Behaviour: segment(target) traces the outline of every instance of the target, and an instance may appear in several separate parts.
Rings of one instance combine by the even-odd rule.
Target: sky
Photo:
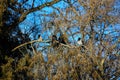
[[[39,11],[36,11],[27,15],[27,17],[24,21],[20,23],[19,27],[20,27],[22,32],[25,33],[28,31],[29,33],[29,29],[32,29],[30,28],[34,26],[36,27],[37,27],[37,31],[33,31],[31,35],[29,37],[32,39],[30,40],[38,39],[37,35],[40,34],[41,34],[42,38],[45,40],[50,39],[50,37],[47,37],[51,35],[51,32],[47,31],[42,32],[43,27],[42,27],[41,23],[42,21],[40,20],[45,18],[40,15],[41,14],[45,14],[43,13],[48,14],[49,14],[53,12],[54,11],[53,9],[49,7],[46,7],[41,10]],[[111,24],[113,25],[109,25],[109,27],[105,28],[106,32],[105,30],[104,34],[108,34],[114,37],[115,36],[119,36],[120,38],[120,24]],[[74,42],[75,39],[75,43],[80,36],[82,39],[82,34],[79,33],[77,34],[73,36],[74,38],[73,40],[72,36],[69,37],[69,41]],[[62,1],[61,2],[54,5],[52,6],[58,7],[62,9],[62,8],[67,7],[67,4]],[[45,61],[48,61],[47,53],[47,49],[45,49],[42,53],[43,56]],[[80,28],[76,27],[69,29],[73,32],[71,33],[75,33],[77,31],[79,32],[80,30]],[[83,7],[79,7],[78,10],[79,11],[83,12],[82,13],[81,15],[84,15],[86,13]],[[101,27],[101,26],[96,26],[96,28],[94,28],[96,32],[99,32]],[[45,45],[49,46],[49,44],[39,43],[35,43],[38,44],[40,45],[38,46],[45,46]],[[39,0],[36,0],[35,3],[35,7],[39,5]],[[84,39],[86,42],[89,38],[89,35],[86,35]],[[115,5],[114,8],[119,8],[119,6],[120,8],[120,3],[117,3],[118,6]],[[119,31],[117,32],[110,33],[114,30],[115,30]],[[117,38],[113,38],[114,43],[116,40],[117,42]],[[30,0],[27,2],[31,4],[31,1],[33,0]],[[96,46],[100,43],[98,42],[100,41],[96,42]],[[39,50],[41,50],[41,47],[38,47],[40,48],[36,48]],[[118,48],[120,48],[120,44],[118,44]],[[103,28],[104,24],[104,23],[100,24],[102,25]],[[117,13],[113,15],[115,15],[115,16],[119,13]],[[42,2],[44,3],[45,0]],[[34,23],[35,24],[37,25],[35,26]],[[98,35],[95,36],[98,37]],[[77,6],[77,3],[76,4]],[[49,18],[48,19],[49,21]],[[34,21],[35,19],[35,22]]]
[[[44,38],[43,39],[47,40],[45,39],[49,39],[48,35],[49,37],[51,34],[52,33],[48,31],[42,32],[42,30],[43,28],[41,24],[42,22],[41,20],[45,19],[43,18],[45,17],[40,15],[43,14],[49,14],[53,12],[54,10],[50,7],[46,7],[42,9],[43,10],[33,12],[33,13],[28,14],[26,19],[21,23],[20,23],[19,27],[20,27],[22,32],[25,33],[30,32],[28,31],[32,28],[31,27],[35,26],[33,27],[37,27],[36,33],[35,30],[30,36],[31,40],[37,39],[38,38],[37,35],[40,34],[42,34],[40,35]],[[120,24],[115,24],[111,26],[115,26],[113,27],[110,26],[112,25],[108,26],[110,27],[106,28],[105,34],[109,34],[113,29],[118,30],[120,30]],[[58,3],[53,5],[53,6],[58,7],[62,9],[68,6],[69,5],[64,2],[62,1]],[[39,0],[35,0],[34,7],[36,7],[41,4],[45,3],[46,0],[41,0],[43,1]],[[81,11],[81,15],[84,15],[86,13],[83,7],[82,6],[80,7],[76,10]],[[74,36],[74,40],[77,41],[78,37],[81,37],[82,39],[82,35],[81,34],[77,34],[75,35]],[[71,28],[72,33],[75,33],[76,31],[80,31],[79,30],[76,26],[75,28]],[[119,3],[120,5],[120,2],[116,3],[115,7],[114,5],[115,10],[119,8],[120,7]],[[32,5],[33,0],[28,0],[28,2],[26,4]],[[111,35],[120,35],[120,32],[114,32],[116,33],[111,33]],[[72,43],[73,40],[72,36],[70,36],[69,39]],[[86,41],[87,39],[88,41],[89,37],[87,34],[85,37]],[[23,5],[25,6],[22,7],[25,7],[30,8],[30,6]],[[80,4],[76,3],[73,5],[77,5],[76,6]],[[20,2],[23,0],[17,0]],[[114,14],[114,15],[118,15],[116,14],[118,13]],[[98,26],[96,30],[97,30],[99,26]],[[47,18],[48,20],[50,19],[48,18]],[[48,0],[50,1],[52,0]],[[37,25],[34,25],[35,24]]]
[[[32,26],[34,26],[34,23],[38,25],[37,27],[43,28],[42,27],[40,24],[40,19],[39,18],[43,19],[45,17],[40,16],[40,14],[45,14],[43,13],[48,14],[49,14],[53,12],[54,11],[53,8],[49,7],[46,7],[42,9],[43,10],[38,11],[28,14],[26,19],[21,23],[20,23],[19,27],[20,27],[23,33],[26,33],[27,30],[31,29]],[[53,5],[54,7],[58,7],[62,9],[63,8],[67,7],[68,5],[64,2],[62,1],[58,3]],[[52,34],[48,32],[43,32],[45,33],[42,32],[42,37],[45,39],[49,38],[45,36]],[[40,0],[35,0],[34,8],[35,7],[36,7],[41,4],[39,4],[40,2]],[[25,4],[27,4],[31,5],[33,3],[30,3],[34,0],[27,0],[29,1]],[[82,13],[82,14],[86,13],[83,11],[83,7],[80,7],[79,9]],[[72,31],[73,33],[77,31],[77,30],[75,27]],[[33,39],[33,35],[29,36],[32,38],[30,39]],[[45,3],[45,0],[43,0],[42,3]],[[78,34],[73,37],[77,38],[76,37]],[[21,1],[23,0],[19,0],[19,2]],[[25,6],[23,7],[27,7],[29,6]],[[41,34],[41,32],[39,33],[37,34]],[[72,40],[71,36],[70,39],[71,40]],[[77,3],[76,5],[78,5]],[[35,19],[35,23],[34,21]]]
[[[19,24],[19,28],[20,27],[22,32],[24,33],[28,32],[26,33],[29,33],[29,31],[31,28],[32,27],[37,27],[37,30],[32,32],[32,34],[28,36],[32,39],[30,40],[38,39],[37,35],[40,34],[41,34],[42,38],[45,40],[50,39],[50,37],[47,37],[51,35],[51,32],[47,31],[42,32],[43,27],[42,26],[41,24],[43,19],[45,18],[40,15],[41,14],[45,14],[43,13],[48,14],[49,14],[53,12],[54,10],[50,7],[46,7],[42,9],[43,10],[33,12],[33,13],[28,14],[26,19],[22,22]],[[108,34],[112,36],[119,36],[120,38],[120,24],[116,24],[112,25],[109,25],[109,27],[105,28],[106,32],[105,30],[104,34]],[[53,6],[61,8],[61,9],[67,7],[68,5],[62,1],[58,3],[53,5]],[[73,39],[71,35],[69,38],[69,40],[72,42],[74,42],[74,39],[76,42],[79,37],[83,38],[82,37],[82,34],[79,33],[77,34],[73,36],[75,38]],[[76,27],[69,29],[71,30],[73,34],[78,31],[79,32],[80,30],[80,28]],[[82,6],[77,9],[77,10],[82,12],[81,15],[84,15],[86,13],[83,7]],[[47,54],[47,50],[46,48],[43,52],[44,60],[46,61],[48,60],[47,56],[46,52]],[[35,4],[34,7],[35,7],[41,4],[40,1],[41,0],[35,0]],[[120,8],[120,0],[118,3],[116,3],[115,7],[114,5],[115,10],[118,8]],[[99,32],[100,31],[100,27],[102,26],[97,26],[95,29],[96,32]],[[45,46],[46,45],[50,46],[48,44],[40,43],[35,43],[38,44],[41,46]],[[84,40],[88,40],[89,38],[89,37],[87,34],[84,39]],[[31,5],[31,2],[34,0],[28,0],[28,3],[26,3]],[[115,16],[119,14],[120,14],[120,12],[118,12],[114,14],[111,15]],[[116,30],[119,32],[110,33],[114,30]],[[24,7],[30,8],[30,6],[28,6],[24,5]],[[42,4],[43,3],[47,0],[42,0]],[[23,0],[17,0],[20,2]],[[96,44],[96,45],[100,43],[99,42],[97,43]],[[39,48],[38,49],[38,50],[42,48],[41,47]],[[104,26],[104,23],[101,25]],[[77,3],[74,5],[78,5]],[[115,39],[114,37],[114,41],[116,41]],[[99,36],[97,35],[96,35],[97,37]],[[120,46],[119,43],[118,46]],[[34,25],[35,24],[37,25]]]

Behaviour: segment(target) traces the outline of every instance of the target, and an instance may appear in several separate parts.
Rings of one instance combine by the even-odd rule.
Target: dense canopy
[[[0,73],[0,79],[10,79],[14,80],[23,79],[21,80],[28,79],[26,80],[32,79],[45,80],[43,79],[54,80],[111,80],[119,80],[120,78],[120,20],[120,0],[0,0]],[[82,42],[78,42],[79,39]],[[79,46],[78,43],[82,43]]]

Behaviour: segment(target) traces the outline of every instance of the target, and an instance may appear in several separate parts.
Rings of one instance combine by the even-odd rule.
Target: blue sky
[[[38,11],[28,14],[26,20],[23,21],[19,26],[24,34],[25,32],[25,31],[30,29],[30,27],[34,26],[34,21],[35,19],[35,24],[39,25],[37,26],[40,27],[42,28],[40,24],[40,21],[39,16],[41,19],[45,18],[39,15],[41,14],[45,14],[43,13],[48,14],[49,14],[53,12],[54,11],[53,8],[49,7],[46,7],[42,9],[43,10]],[[68,5],[68,4],[62,1],[58,3],[53,5],[53,6],[61,8],[61,9],[67,7]],[[35,0],[35,5],[34,3],[35,6],[34,7],[38,6],[39,4],[40,6],[39,2],[40,4],[40,0]],[[33,5],[32,4],[31,2],[34,0],[27,0],[29,1],[25,4]],[[47,35],[45,31],[42,35],[45,39],[47,38],[46,35]],[[83,15],[84,14],[83,7],[80,7],[79,10],[82,11],[83,11]],[[77,29],[75,28],[71,31],[75,32]],[[46,1],[44,0],[41,2],[43,3]],[[28,8],[28,6],[23,6],[26,7]],[[50,35],[50,33],[47,34]],[[78,5],[77,3],[76,5]]]
[[[41,21],[42,23],[41,18],[43,21],[44,17],[44,16],[39,15],[41,14],[45,14],[43,13],[48,14],[49,14],[53,12],[54,10],[50,7],[46,7],[42,9],[43,10],[33,12],[33,13],[28,14],[26,19],[22,22],[20,23],[19,27],[20,27],[22,32],[25,33],[27,31],[29,31],[30,27],[34,27],[33,26],[37,27],[38,32],[36,32],[36,31],[31,34],[30,36],[31,40],[36,39],[37,39],[37,35],[40,34],[41,34],[41,35],[44,40],[49,39],[51,38],[47,37],[51,35],[51,34],[48,30],[43,32],[42,33],[43,26],[42,28]],[[120,24],[111,24],[113,25],[109,25],[106,29],[105,27],[105,30],[104,34],[109,34],[109,35],[114,37],[117,36],[120,38]],[[70,40],[73,44],[74,40],[77,41],[78,37],[81,37],[82,39],[82,34],[79,33],[73,36],[75,38],[73,39],[71,35],[69,38],[69,42]],[[68,6],[67,4],[62,1],[61,2],[54,5],[56,7],[58,7],[62,9]],[[103,23],[98,26],[95,27],[97,28],[94,28],[96,32],[100,33],[100,28],[104,26],[104,23]],[[74,35],[75,32],[79,32],[80,30],[80,28],[76,27],[72,28],[69,29],[71,30]],[[47,56],[47,50],[46,48],[43,52],[44,60],[46,61],[49,59],[45,56]],[[79,7],[78,10],[79,11],[83,12],[82,13],[81,15],[84,15],[86,13],[83,7]],[[38,46],[45,46],[49,44],[40,43],[37,43],[35,43],[40,45]],[[87,34],[84,39],[87,40],[89,39],[89,35]],[[117,38],[113,38],[112,41],[115,42],[119,39]],[[38,6],[39,0],[38,1],[36,0],[35,5],[36,6]],[[96,44],[96,46],[101,42],[97,41]],[[116,32],[110,33],[114,30],[116,30],[119,32],[114,31]],[[120,6],[119,4],[119,6],[115,6],[115,8],[119,8]],[[41,47],[38,47],[40,48],[38,48],[36,49],[41,50]],[[31,3],[32,0],[31,0],[27,3]],[[118,44],[118,49],[120,46],[120,44]],[[116,16],[117,12],[115,15],[111,14],[114,16]],[[100,35],[94,35],[98,37]],[[46,19],[49,21],[49,18]],[[77,2],[76,5],[78,5]],[[34,21],[35,19],[35,23]]]
[[[42,29],[41,20],[45,19],[44,18],[44,16],[39,15],[41,14],[45,14],[43,13],[48,14],[49,14],[53,12],[54,10],[50,7],[46,7],[42,9],[43,10],[33,12],[33,13],[28,14],[26,19],[21,23],[20,23],[19,27],[20,27],[23,33],[27,33],[25,32],[28,31],[31,27],[36,26],[34,27],[38,27],[38,34],[42,34],[42,36],[44,39],[48,39],[48,35],[52,34],[48,32],[50,31],[41,32],[43,28]],[[53,6],[61,8],[61,9],[67,7],[68,5],[64,2],[62,1],[58,3],[53,5]],[[39,0],[35,0],[34,7],[36,7],[41,4],[44,3],[45,3],[46,0],[41,0],[43,1]],[[84,15],[86,13],[83,7],[82,6],[78,8],[79,9],[77,10],[82,12],[81,15]],[[106,34],[113,30],[113,27],[110,27],[106,28],[105,34]],[[114,26],[114,29],[120,30],[120,24],[116,24],[112,26]],[[77,28],[70,28],[72,29],[72,33],[76,33],[75,32],[80,30],[76,27]],[[81,34],[76,34],[75,36],[74,34],[75,41],[76,41],[78,37],[82,37]],[[37,35],[36,33],[32,32],[35,34],[36,34],[36,37],[33,37],[33,34],[30,35],[31,39],[37,39]],[[32,1],[34,0],[28,0],[28,2],[26,4],[32,5]],[[117,3],[118,4],[113,7],[116,8],[116,9],[120,7],[120,4],[119,6],[120,3]],[[120,32],[116,32],[111,34],[115,35],[119,35],[120,33]],[[78,5],[79,7],[79,4],[77,3],[75,3],[76,7]],[[89,38],[86,34],[86,39],[90,39]],[[69,40],[72,40],[72,37],[69,37]],[[29,7],[25,5],[23,6],[29,8],[30,6]],[[22,0],[18,0],[20,1]],[[49,18],[48,19],[49,21]]]

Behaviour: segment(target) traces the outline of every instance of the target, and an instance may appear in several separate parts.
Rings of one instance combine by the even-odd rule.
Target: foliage
[[[45,62],[43,57],[41,53],[33,53],[36,54],[32,57],[31,57],[27,54],[22,58],[19,60],[8,59],[8,63],[2,66],[2,71],[3,75],[2,79],[6,79],[5,80],[10,78],[11,79],[43,79],[47,78],[51,80],[55,80],[62,79],[66,80],[67,79],[81,79],[86,80],[93,79],[104,80],[104,79],[108,80],[113,78],[113,79],[117,79],[118,78],[120,73],[119,68],[120,70],[120,65],[119,59],[120,61],[120,56],[116,54],[115,54],[110,57],[110,54],[103,57],[100,55],[93,54],[95,53],[95,49],[93,52],[88,51],[90,50],[89,48],[83,52],[81,51],[81,47],[68,49],[69,48],[61,49],[63,51],[59,51],[61,47],[60,47],[54,51],[56,52],[54,53],[48,53],[48,60],[49,61]],[[91,41],[87,44],[91,45]],[[101,49],[99,52],[101,53]],[[108,51],[107,49],[106,52]],[[89,46],[91,47],[93,46]],[[48,52],[50,52],[49,50]],[[15,62],[16,61],[18,62]],[[114,78],[113,77],[114,75]]]
[[[8,14],[5,19],[5,23],[1,22],[2,23],[2,27],[0,27],[0,37],[2,37],[0,40],[0,55],[1,59],[0,60],[3,60],[1,68],[1,77],[0,79],[5,79],[3,80],[11,79],[15,80],[20,79],[28,79],[26,80],[33,79],[40,79],[40,80],[48,78],[50,80],[103,80],[118,79],[120,76],[120,61],[119,63],[120,57],[120,53],[119,49],[120,41],[120,34],[119,36],[120,31],[115,28],[115,24],[119,24],[119,14],[113,15],[117,12],[114,9],[115,3],[118,0],[100,0],[102,1],[96,0],[76,0],[72,1],[68,0],[63,0],[64,3],[68,5],[61,8],[52,5],[58,2],[62,2],[63,1],[55,0],[50,2],[46,2],[45,4],[34,7],[35,6],[34,1],[36,0],[33,0],[33,4],[28,6],[30,6],[32,7],[23,7],[19,2],[13,1],[12,1],[8,4],[6,1],[6,6],[14,10],[17,17],[13,16],[14,14],[9,13],[10,11],[5,9],[6,14]],[[29,36],[32,33],[36,30],[38,30],[35,26],[37,26],[34,21],[34,26],[33,26],[29,28],[31,29],[25,32],[29,32],[27,33],[22,33],[20,29],[18,26],[22,21],[26,20],[26,17],[28,14],[41,9],[47,6],[52,7],[53,11],[53,12],[48,14],[43,11],[45,13],[39,13],[40,24],[40,27],[42,27],[42,32],[47,34],[48,38],[53,35],[57,35],[57,38],[61,37],[65,40],[66,44],[59,43],[59,46],[55,47],[52,46],[51,43],[47,43],[51,46],[40,46],[38,45],[42,43],[42,42],[29,45],[28,44],[19,48],[14,52],[10,51],[18,45],[24,43],[30,43],[27,41],[30,41]],[[82,38],[83,42],[83,46],[76,46],[76,41],[77,35]],[[27,5],[27,0],[23,0],[22,5]],[[39,47],[43,49],[42,50],[38,50]],[[45,50],[46,51],[46,55],[44,55]],[[11,23],[9,25],[7,21]],[[45,59],[49,59],[46,62]],[[42,17],[41,19],[40,17],[41,15]],[[48,30],[48,34],[46,33]],[[36,35],[34,33],[33,36]],[[4,14],[1,15],[5,15],[5,12]],[[82,10],[79,9],[82,8]],[[34,17],[36,16],[35,14]],[[15,36],[12,35],[14,34]],[[8,46],[5,45],[10,45]]]

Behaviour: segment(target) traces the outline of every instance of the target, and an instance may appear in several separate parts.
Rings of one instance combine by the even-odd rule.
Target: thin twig
[[[18,46],[11,50],[14,51],[20,48],[21,47],[22,47],[28,44],[32,44],[36,42],[43,42],[44,43],[51,42],[51,40],[44,41],[35,40],[28,42],[22,44]],[[61,45],[69,48],[79,48],[77,46],[69,45],[65,45],[67,44],[60,43]],[[82,45],[82,46],[86,47],[83,45]],[[58,40],[58,42],[59,42],[59,41]],[[85,47],[85,49],[86,49],[86,48]]]
[[[27,42],[22,44],[18,46],[11,50],[13,51],[17,50],[19,48],[24,46],[28,44],[31,44],[37,42],[41,42],[46,43],[51,41],[49,40],[45,41],[33,40],[34,41]]]

